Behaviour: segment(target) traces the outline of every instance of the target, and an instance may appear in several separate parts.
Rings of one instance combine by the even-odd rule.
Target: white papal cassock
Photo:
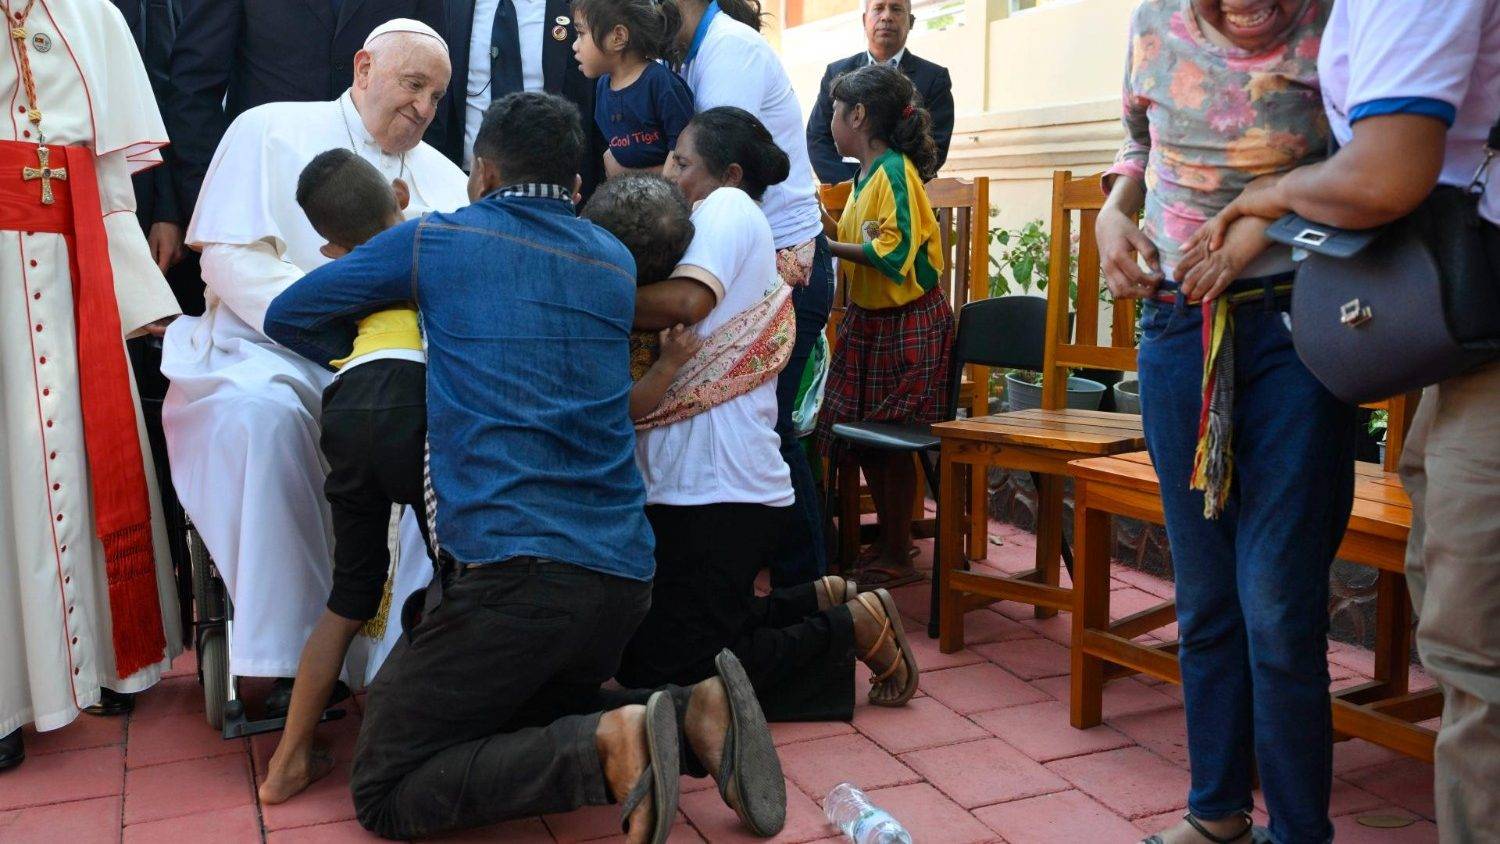
[[[169,551],[137,397],[136,418],[150,500],[158,592],[167,645],[162,661],[121,679],[116,674],[103,550],[96,537],[78,386],[79,376],[68,253],[62,234],[0,230],[0,471],[0,687],[0,736],[32,721],[40,731],[65,726],[85,707],[98,702],[100,686],[124,692],[140,691],[154,683],[179,650],[181,637]],[[136,218],[131,173],[158,164],[166,136],[132,38],[118,12],[104,0],[38,0],[26,22],[28,50],[48,144],[87,145],[99,152],[96,169],[122,330],[130,336],[152,321],[177,313],[176,301],[152,259]],[[0,66],[0,93],[12,119],[0,122],[0,138],[34,144],[36,130],[25,118],[27,99],[14,56],[15,42],[7,37]]]
[[[362,122],[349,92],[333,102],[268,104],[247,111],[234,121],[214,155],[187,236],[188,245],[201,250],[207,309],[202,317],[177,319],[166,335],[162,370],[171,382],[162,413],[176,491],[229,586],[236,621],[230,646],[232,673],[247,676],[294,676],[301,650],[323,608],[331,588],[332,532],[323,487],[326,469],[319,446],[321,396],[331,373],[274,343],[263,334],[264,314],[274,297],[307,272],[327,262],[318,250],[323,244],[294,199],[300,170],[317,154],[332,148],[351,148],[390,179],[403,178],[412,193],[408,216],[429,210],[451,211],[467,202],[465,175],[425,142],[401,156],[383,153]],[[431,570],[413,517],[403,519],[394,605],[430,580]],[[358,638],[350,654],[351,680],[366,682],[400,633],[394,614],[381,644]]]

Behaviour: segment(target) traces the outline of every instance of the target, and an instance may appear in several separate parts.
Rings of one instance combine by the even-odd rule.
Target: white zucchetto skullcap
[[[441,35],[430,26],[417,20],[406,18],[396,18],[377,26],[364,41],[363,48],[368,49],[375,40],[386,34],[406,32],[427,36],[437,40],[445,52],[448,52],[448,45]]]

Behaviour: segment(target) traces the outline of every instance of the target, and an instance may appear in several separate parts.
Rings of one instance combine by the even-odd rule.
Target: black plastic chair
[[[1042,297],[1017,295],[973,301],[961,308],[948,377],[948,421],[957,418],[961,373],[966,365],[1039,371],[1043,369],[1048,301]],[[939,493],[939,438],[931,432],[931,425],[869,422],[836,423],[831,430],[838,447],[911,454],[918,455],[925,477],[935,496]],[[940,589],[937,577],[941,535],[934,539],[934,576],[932,580],[928,637],[937,639]],[[837,498],[839,483],[837,454],[830,464],[833,475],[827,487],[830,497]],[[833,514],[835,501],[825,502],[825,513]],[[1071,555],[1065,547],[1064,556],[1071,572]]]

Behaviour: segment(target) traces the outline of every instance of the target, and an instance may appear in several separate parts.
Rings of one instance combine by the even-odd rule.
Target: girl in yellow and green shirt
[[[937,152],[930,133],[930,114],[918,105],[918,93],[905,75],[895,68],[880,63],[859,69],[835,79],[830,92],[834,104],[831,131],[840,152],[861,162],[831,250],[838,259],[850,302],[834,351],[818,427],[818,444],[825,449],[832,443],[831,425],[852,420],[919,424],[947,418],[949,364],[955,319],[938,283],[943,264],[938,225],[922,184],[935,175]],[[908,454],[859,453],[855,454],[869,486],[881,528],[880,538],[859,561],[861,586],[895,586],[921,579],[912,566],[910,520],[917,491],[915,468]]]

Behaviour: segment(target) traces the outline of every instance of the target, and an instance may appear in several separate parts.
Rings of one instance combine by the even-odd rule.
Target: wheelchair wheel
[[[198,532],[190,527],[188,533],[188,544],[194,603],[194,617],[200,623],[213,620],[221,620],[224,615],[224,603],[223,586],[214,575],[210,556],[202,539]]]
[[[205,630],[200,638],[198,658],[204,693],[206,721],[215,730],[222,731],[228,694],[228,664],[227,645],[223,628]]]

